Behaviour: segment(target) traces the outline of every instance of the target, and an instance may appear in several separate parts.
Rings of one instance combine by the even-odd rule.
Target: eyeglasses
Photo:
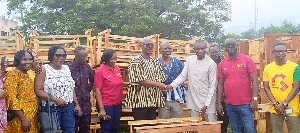
[[[286,50],[274,50],[273,52],[277,54],[282,53],[280,52],[285,53],[288,51]]]
[[[56,54],[54,55],[58,58],[62,58],[60,57],[65,58],[66,58],[67,54]]]
[[[148,43],[146,44],[142,44],[145,46],[149,48],[152,47],[154,47],[154,44],[152,43]]]
[[[214,51],[210,52],[211,55],[215,55],[221,53],[218,51]]]
[[[172,50],[172,48],[162,48],[162,50]]]
[[[234,47],[238,44],[234,43],[229,44],[231,43],[229,43],[224,45],[226,47],[231,47],[229,46]]]
[[[207,48],[194,48],[194,52],[195,51],[205,50]]]

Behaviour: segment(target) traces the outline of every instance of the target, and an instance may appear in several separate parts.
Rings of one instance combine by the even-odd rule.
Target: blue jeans
[[[232,132],[235,133],[242,133],[242,129],[244,126],[244,132],[247,133],[255,133],[254,122],[253,114],[251,109],[250,104],[242,105],[235,105],[225,104],[228,116],[231,124]]]
[[[64,107],[57,107],[59,106],[53,107],[55,106],[50,106],[50,112],[55,112],[55,107],[58,115],[58,119],[63,133],[75,133],[75,124],[74,109],[74,105],[73,103],[69,103]],[[46,106],[42,106],[42,110],[45,111],[49,110],[48,109]]]
[[[110,121],[105,121],[101,119],[100,121],[101,129],[101,133],[118,133],[118,129],[119,127],[120,121],[122,110],[122,103],[119,104],[114,106],[108,106],[104,105],[104,109],[105,109],[107,115],[111,116],[111,117]]]

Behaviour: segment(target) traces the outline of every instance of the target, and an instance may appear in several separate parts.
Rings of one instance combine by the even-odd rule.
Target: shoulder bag
[[[46,104],[47,109],[48,107],[48,112],[45,110],[44,112],[43,110],[39,112],[39,120],[41,128],[44,132],[45,133],[60,133],[62,132],[61,129],[58,119],[58,117],[56,107],[55,108],[55,112],[50,112],[50,98],[52,102],[54,101],[51,95],[49,93],[48,95],[48,100]]]

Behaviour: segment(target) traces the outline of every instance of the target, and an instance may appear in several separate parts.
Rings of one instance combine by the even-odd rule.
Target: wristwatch
[[[288,104],[286,101],[283,101],[282,103],[286,108]]]
[[[259,99],[257,97],[253,97],[253,100],[257,101]]]

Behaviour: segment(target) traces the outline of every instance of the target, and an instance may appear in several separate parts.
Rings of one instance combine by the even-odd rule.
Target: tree
[[[144,37],[153,34],[161,33],[161,38],[187,40],[195,37],[202,36],[209,42],[212,42],[218,40],[216,39],[221,33],[222,23],[229,21],[229,13],[230,5],[224,0],[141,0],[34,0],[22,0],[22,4],[32,2],[24,12],[24,23],[20,28],[27,32],[22,34],[27,35],[33,30],[37,30],[41,34],[82,34],[86,30],[90,28],[94,29],[93,34],[95,34],[106,29],[112,29],[113,34],[116,34],[129,36]],[[18,11],[17,10],[15,2],[18,0],[7,0],[9,4],[8,8],[10,12]]]
[[[270,33],[300,33],[300,24],[297,25],[291,22],[292,21],[284,20],[280,26],[275,26],[272,24],[268,27],[267,28],[263,27],[262,27],[258,30],[259,36],[259,37],[263,37],[265,35],[263,34]],[[247,39],[251,39],[255,38],[254,33],[255,33],[253,28],[251,29],[250,29],[241,33],[242,38]]]

